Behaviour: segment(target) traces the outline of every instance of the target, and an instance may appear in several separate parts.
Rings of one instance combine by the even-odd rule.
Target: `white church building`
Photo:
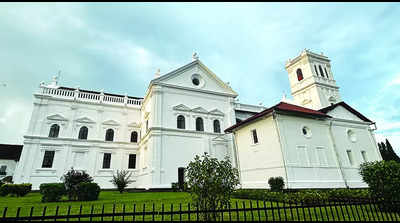
[[[14,175],[14,183],[31,182],[35,190],[41,183],[60,182],[60,177],[71,168],[87,171],[102,188],[114,188],[110,181],[118,169],[132,171],[135,181],[129,188],[170,188],[172,182],[178,182],[178,167],[184,167],[198,155],[208,152],[211,156],[221,159],[228,155],[239,171],[243,188],[266,188],[268,177],[283,176],[289,188],[364,187],[356,168],[362,160],[381,160],[373,132],[373,123],[341,100],[327,57],[306,50],[286,65],[289,75],[294,102],[286,100],[271,108],[240,103],[235,99],[238,95],[229,85],[221,80],[194,55],[192,62],[164,75],[159,74],[151,81],[143,98],[59,86],[56,79],[50,84],[41,83],[38,92],[34,94],[34,107],[24,142],[22,154]]]

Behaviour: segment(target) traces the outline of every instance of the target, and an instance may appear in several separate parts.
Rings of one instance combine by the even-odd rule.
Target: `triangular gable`
[[[94,121],[87,117],[83,117],[75,120],[76,122],[85,123],[96,123]]]
[[[209,112],[207,110],[201,107],[196,107],[198,108],[195,108],[191,110],[192,112],[203,113],[207,114]]]
[[[207,79],[204,88],[200,88],[201,90],[217,92],[227,94],[234,96],[238,95],[232,88],[220,79],[208,68],[199,60],[196,60],[183,66],[166,74],[152,80],[150,85],[154,83],[174,85],[182,87],[186,87],[198,89],[192,85],[190,77],[191,75],[199,72],[204,79]],[[185,77],[179,77],[183,75]]]
[[[68,121],[68,119],[67,119],[63,116],[59,114],[56,114],[48,116],[47,117],[48,120],[65,121]]]
[[[225,116],[224,115],[224,113],[217,109],[215,109],[209,112],[209,113],[213,115]]]
[[[188,107],[182,104],[180,104],[178,105],[173,107],[173,110],[185,111],[189,111],[192,110]]]
[[[320,110],[320,111],[325,113],[335,118],[350,120],[359,121],[370,122],[374,122],[372,121],[347,104],[343,101],[336,104],[327,107]]]
[[[106,125],[111,125],[118,126],[119,124],[119,123],[113,120],[107,120],[109,121],[105,121],[101,124]]]
[[[140,126],[139,123],[135,122],[130,122],[132,123],[128,124],[128,127],[139,127]]]

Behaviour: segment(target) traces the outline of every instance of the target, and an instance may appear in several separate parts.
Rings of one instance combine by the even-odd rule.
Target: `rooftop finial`
[[[283,93],[282,100],[280,101],[286,102],[287,101],[287,97],[285,91],[283,91]]]
[[[194,52],[192,56],[193,61],[200,59],[199,58],[198,54],[195,52]]]
[[[155,78],[161,77],[160,76],[160,69],[157,69],[156,73],[155,74]]]

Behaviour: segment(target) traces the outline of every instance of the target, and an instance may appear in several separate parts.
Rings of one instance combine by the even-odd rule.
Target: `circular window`
[[[355,132],[352,130],[348,130],[347,133],[348,137],[351,142],[356,142],[357,140],[357,138]]]
[[[193,74],[191,77],[192,84],[197,87],[200,88],[204,87],[204,83],[205,85],[203,78],[202,79],[201,75],[197,74]]]
[[[311,135],[311,130],[307,127],[305,125],[302,129],[302,133],[305,137],[310,138],[312,134]]]
[[[197,86],[200,84],[200,80],[196,77],[192,79],[192,83]]]

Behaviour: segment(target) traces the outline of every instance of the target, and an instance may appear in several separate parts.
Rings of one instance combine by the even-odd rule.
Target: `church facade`
[[[271,164],[275,158],[286,164],[291,162],[289,157],[269,152],[267,148],[260,145],[258,150],[266,156],[262,162],[257,162],[262,156],[245,152],[242,142],[247,140],[237,135],[234,129],[241,123],[250,124],[247,120],[269,109],[262,106],[242,104],[235,99],[238,95],[229,85],[221,80],[194,55],[192,62],[162,76],[158,75],[151,81],[143,98],[59,86],[56,80],[49,84],[41,84],[38,92],[34,94],[34,108],[24,142],[24,148],[14,175],[14,183],[31,182],[35,190],[42,183],[59,182],[62,175],[71,168],[87,171],[102,188],[114,188],[110,181],[118,169],[132,171],[135,182],[129,186],[133,188],[170,188],[172,182],[178,182],[178,167],[184,167],[198,155],[208,152],[211,156],[221,159],[228,155],[234,166],[240,168],[243,187],[267,187],[266,176],[275,174],[263,170],[265,163]],[[324,108],[324,119],[331,119],[342,112],[344,116],[338,115],[335,121],[346,126],[359,125],[370,134],[368,142],[361,137],[354,143],[366,143],[370,160],[380,159],[380,155],[372,156],[373,152],[376,147],[370,121],[353,120],[359,118],[343,106],[329,66],[329,60],[323,56],[305,52],[287,65],[292,91],[295,101],[287,104],[314,111]],[[319,173],[310,180],[306,180],[308,171],[298,172],[294,168],[291,174],[300,178],[293,184],[290,178],[285,177],[289,182],[289,187],[313,187],[320,177],[328,178],[320,187],[358,187],[359,176],[352,169],[346,172],[343,168],[342,174],[350,175],[349,181],[358,181],[354,184],[339,182],[336,172],[331,174]],[[326,78],[314,73],[309,66],[311,58],[316,59],[328,70]],[[311,140],[318,142],[325,142],[328,131],[312,128],[313,136]],[[254,161],[248,169],[261,169],[249,178],[242,174],[248,170],[241,168],[246,165],[246,156],[253,157]],[[297,147],[297,141],[305,137],[290,134],[283,140],[295,143],[287,147]],[[306,118],[302,123],[310,128],[308,123],[317,123],[321,125],[319,120]],[[276,141],[284,139],[277,136],[270,136]],[[346,138],[339,138],[336,143],[340,144]],[[302,66],[299,74],[297,66]],[[280,147],[275,149],[280,152]]]

